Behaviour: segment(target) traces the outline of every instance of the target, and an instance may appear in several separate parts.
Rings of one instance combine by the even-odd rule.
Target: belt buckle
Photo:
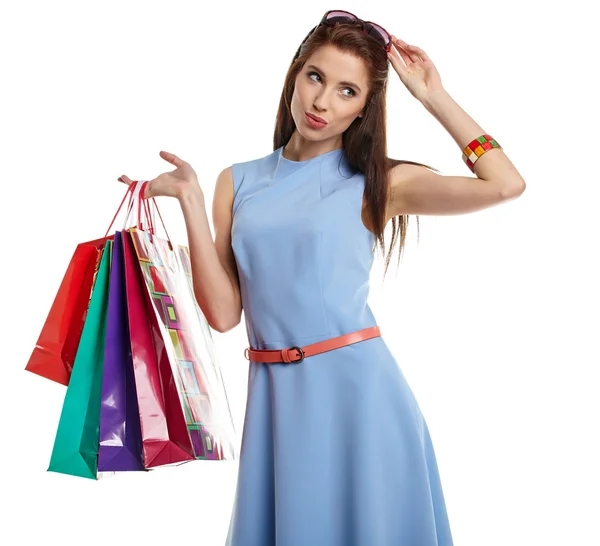
[[[290,360],[290,363],[299,363],[303,361],[305,357],[305,354],[301,347],[295,346],[293,346],[288,349],[290,350],[295,349],[299,351],[301,355],[301,356],[299,360]]]

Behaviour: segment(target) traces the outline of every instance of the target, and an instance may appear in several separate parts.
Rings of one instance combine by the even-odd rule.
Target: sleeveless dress
[[[305,358],[300,364],[249,362],[248,391],[236,489],[226,546],[448,546],[453,544],[441,483],[429,429],[412,391],[383,337],[376,337]],[[274,349],[306,345],[378,324],[367,301],[375,235],[364,226],[361,216],[365,174],[351,171],[341,148],[298,162],[283,158],[283,146],[262,158],[232,165],[234,188],[232,246],[237,264],[247,336],[252,349]]]

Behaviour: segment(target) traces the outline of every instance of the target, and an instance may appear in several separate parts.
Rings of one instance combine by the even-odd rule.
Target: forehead
[[[308,58],[304,66],[314,65],[321,69],[326,75],[328,79],[337,81],[346,80],[354,81],[363,89],[367,87],[368,79],[368,73],[366,63],[360,58],[352,54],[340,50],[334,46],[330,45],[326,45],[321,47]]]

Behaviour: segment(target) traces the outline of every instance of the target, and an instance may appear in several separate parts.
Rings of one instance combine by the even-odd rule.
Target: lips
[[[323,124],[327,124],[328,122],[322,118],[311,113],[307,112],[306,111],[306,115],[312,118],[316,121]]]

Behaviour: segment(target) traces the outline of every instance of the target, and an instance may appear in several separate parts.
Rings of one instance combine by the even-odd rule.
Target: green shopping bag
[[[112,240],[108,240],[103,250],[96,279],[69,383],[67,388],[48,471],[56,472],[93,479],[97,479],[97,463],[103,364],[112,246]]]

